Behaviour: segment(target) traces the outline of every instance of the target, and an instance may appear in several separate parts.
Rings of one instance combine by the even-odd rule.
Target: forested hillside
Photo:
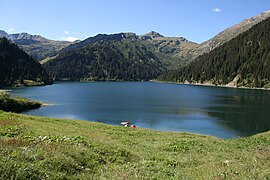
[[[61,50],[60,53],[66,52],[72,50],[82,48],[88,45],[101,41],[114,41],[129,40],[131,44],[134,42],[138,43],[142,43],[148,51],[152,51],[158,58],[159,60],[163,61],[166,65],[168,69],[176,69],[180,65],[184,65],[188,63],[192,58],[189,52],[199,45],[186,39],[182,37],[166,37],[156,32],[152,31],[148,33],[143,35],[137,35],[131,32],[127,33],[109,34],[99,34],[93,37],[90,37],[80,42],[71,45]],[[175,56],[177,53],[177,57]]]
[[[0,38],[0,86],[5,86],[38,85],[42,85],[51,84],[52,82],[51,78],[48,75],[38,62],[35,61],[35,60],[22,50],[15,44],[11,43],[8,39],[4,38]]]
[[[206,83],[206,82],[219,85],[224,85],[234,81],[235,86],[254,87],[259,87],[270,88],[270,30],[270,18],[268,18],[230,41],[208,53],[199,57],[193,62],[179,70],[170,72],[159,77],[160,80],[169,81],[183,82],[187,81],[191,83]]]
[[[159,60],[155,53],[148,48],[146,44],[130,39],[121,39],[99,40],[87,44],[81,47],[74,47],[62,52],[55,58],[48,61],[43,64],[49,74],[56,80],[71,80],[94,81],[126,81],[149,80],[155,78],[166,70],[164,63]]]

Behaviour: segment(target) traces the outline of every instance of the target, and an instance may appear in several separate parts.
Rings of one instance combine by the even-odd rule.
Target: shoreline
[[[197,132],[185,131],[163,130],[150,128],[140,126],[136,126],[136,128],[129,128],[132,129],[143,130],[159,133],[181,134],[186,135],[197,136],[209,138],[213,138],[221,140],[230,140],[245,139],[247,138],[256,136],[260,134],[270,133],[270,130],[261,132],[258,132],[250,135],[244,136],[226,137],[222,137],[211,134],[201,133]],[[58,117],[44,116],[40,115],[22,114],[22,112],[7,112],[3,111],[3,113],[8,113],[15,114],[21,116],[27,117],[40,118],[54,120],[68,121],[77,122],[84,122],[93,124],[97,124],[110,127],[116,128],[123,127],[125,130],[126,128],[126,127],[122,125],[120,124],[122,123],[116,124],[111,124],[103,122],[94,121],[87,119],[75,119],[71,118],[71,119],[68,118]]]
[[[270,89],[270,88],[266,89],[268,88],[263,88],[247,87],[242,87],[244,86],[239,87],[231,85],[216,85],[209,83],[196,83],[182,82],[178,82],[166,81],[150,80],[149,82],[161,83],[174,84],[183,85],[200,86],[215,87],[228,88],[241,89],[256,90],[260,90],[269,91]]]
[[[0,93],[5,92],[10,92],[10,90],[8,90],[0,89]]]
[[[159,83],[174,84],[187,85],[200,86],[217,87],[228,88],[243,89],[258,90],[262,90],[269,91],[270,89],[270,88],[265,88],[247,87],[241,86],[239,87],[235,86],[233,82],[231,82],[225,85],[217,85],[209,83],[199,83],[181,82],[165,81],[153,80],[149,80],[147,81],[55,81],[58,82],[70,82],[87,83],[104,82],[150,82]],[[10,92],[11,90],[0,89],[0,93],[5,92]],[[48,106],[49,105],[45,103],[44,106]]]

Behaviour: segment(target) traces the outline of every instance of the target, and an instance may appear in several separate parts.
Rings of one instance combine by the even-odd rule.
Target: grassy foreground
[[[252,137],[226,140],[213,137],[183,133],[162,132],[138,128],[134,129],[114,126],[84,121],[66,120],[38,117],[17,114],[0,111],[0,179],[151,179],[246,179],[265,179],[270,178],[270,132],[263,133]]]

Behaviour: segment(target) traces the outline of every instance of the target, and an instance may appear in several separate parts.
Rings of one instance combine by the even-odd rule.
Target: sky
[[[151,31],[156,31],[165,36],[176,37],[184,37],[193,42],[201,43],[209,39],[229,27],[246,19],[265,11],[270,10],[270,0],[0,0],[0,29],[10,33],[16,33],[25,32],[40,35],[52,40],[71,40],[82,39],[102,33],[110,34],[122,32],[133,32],[139,35],[147,33]]]

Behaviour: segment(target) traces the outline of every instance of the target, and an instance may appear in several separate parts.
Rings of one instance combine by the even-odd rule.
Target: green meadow
[[[0,111],[0,179],[266,179],[270,178],[270,131],[250,137],[234,139],[221,139],[214,137],[185,133],[163,132],[139,128],[133,129],[119,126],[115,126],[79,120],[69,120],[30,116]]]

